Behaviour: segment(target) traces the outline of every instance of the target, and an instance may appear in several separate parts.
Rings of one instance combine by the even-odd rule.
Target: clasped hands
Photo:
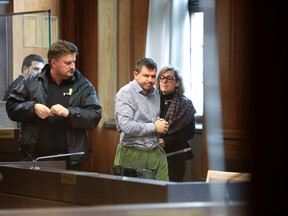
[[[46,106],[42,104],[36,103],[34,107],[36,115],[40,118],[43,119],[47,118],[47,117],[56,115],[66,117],[69,115],[69,110],[61,105],[59,104],[53,105],[50,110],[47,106]]]
[[[163,134],[167,133],[169,128],[169,123],[163,119],[158,117],[155,122],[156,129],[158,133]]]

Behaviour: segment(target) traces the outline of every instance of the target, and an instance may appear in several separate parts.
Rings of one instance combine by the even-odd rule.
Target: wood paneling
[[[223,116],[222,121],[223,125],[223,129],[240,130],[248,130],[249,109],[248,99],[249,93],[247,79],[249,69],[247,59],[248,46],[247,39],[247,30],[249,21],[248,21],[246,1],[223,0],[225,1],[217,1],[217,25],[219,60],[219,67],[220,76],[222,109]]]
[[[135,1],[131,0],[118,0],[118,13],[117,20],[118,32],[117,55],[118,64],[117,67],[118,68],[117,73],[118,76],[117,89],[118,90],[124,85],[133,79],[133,71],[135,67],[137,60],[141,58],[145,57],[146,41],[148,18],[148,13],[149,1],[145,0],[139,0]],[[138,9],[141,8],[141,10]]]
[[[93,151],[92,166],[94,171],[105,174],[110,169],[114,162],[114,158],[116,151],[117,144],[119,143],[119,133],[114,129],[110,129],[103,127],[98,127],[96,131],[96,133],[92,139],[93,145]]]
[[[117,39],[118,43],[117,50],[117,56],[118,60],[117,69],[117,87],[120,88],[127,83],[132,79],[132,72],[133,68],[131,68],[130,58],[131,52],[130,47],[134,47],[130,45],[131,37],[131,18],[130,20],[131,12],[131,7],[130,0],[119,0],[118,3],[117,24],[118,22],[117,35]]]
[[[250,160],[250,124],[249,85],[249,60],[248,56],[249,52],[249,42],[248,38],[249,30],[249,1],[224,0],[222,1],[215,1],[216,5],[215,11],[216,15],[215,20],[216,20],[217,38],[218,46],[219,68],[219,74],[221,103],[222,127],[214,129],[218,132],[219,137],[223,138],[224,155],[225,159],[230,158],[234,158],[240,162],[244,162],[246,166],[246,160]],[[207,133],[205,124],[210,120],[204,117],[205,123],[204,122],[203,140],[204,156],[203,154],[204,164],[203,174],[205,174],[209,168],[209,159],[207,156]],[[231,168],[232,167],[226,164],[226,169]],[[249,169],[249,167],[243,167],[243,169]],[[241,164],[240,164],[236,166],[241,167]],[[244,171],[248,170],[240,170]]]
[[[117,77],[116,70],[117,63],[116,52],[116,48],[117,44],[116,39],[116,24],[117,6],[114,0],[109,0],[105,1],[98,1],[98,26],[99,30],[98,34],[98,38],[95,38],[96,42],[98,39],[98,51],[99,55],[98,74],[98,96],[100,101],[103,108],[103,112],[102,119],[99,126],[103,126],[104,121],[106,121],[113,116],[114,110],[114,97],[116,90],[115,81],[115,77]]]
[[[88,0],[84,1],[76,0],[61,0],[61,38],[74,42],[79,47],[79,54],[77,58],[77,67],[92,83],[95,87],[101,104],[103,109],[103,116],[97,128],[89,133],[89,143],[91,151],[90,159],[83,168],[88,171],[93,171],[102,173],[106,173],[113,164],[115,155],[116,147],[119,141],[119,133],[114,129],[104,127],[104,122],[111,120],[114,116],[114,97],[118,89],[133,79],[132,73],[137,60],[145,55],[147,21],[148,21],[148,0],[122,0],[116,1],[112,0],[102,1]]]

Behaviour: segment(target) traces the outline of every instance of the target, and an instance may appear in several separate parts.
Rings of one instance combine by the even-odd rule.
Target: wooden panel
[[[0,188],[0,193],[3,194],[34,198],[38,199],[54,201],[59,202],[85,206],[125,204],[154,203],[196,202],[223,202],[233,200],[233,202],[245,202],[249,201],[248,184],[242,183],[231,184],[228,188],[226,184],[208,184],[204,182],[176,183],[165,181],[159,181],[151,179],[145,179],[93,173],[83,172],[71,172],[71,170],[57,169],[45,167],[35,170],[26,165],[16,164],[8,164],[0,165],[0,171],[4,177],[1,181]],[[217,196],[210,195],[217,190]],[[227,193],[230,194],[227,200]]]
[[[167,193],[167,182],[147,179],[142,179],[127,177],[122,178],[119,176],[107,175],[94,173],[80,172],[72,172],[68,170],[48,168],[42,168],[38,170],[34,170],[20,165],[8,165],[0,165],[0,171],[5,178],[2,179],[0,186],[0,192],[3,193],[24,196],[46,200],[52,200],[58,202],[69,203],[79,205],[89,205],[112,204],[135,203],[168,202],[171,195]],[[128,189],[129,191],[129,196],[126,195]],[[153,191],[153,196],[150,195]]]
[[[107,173],[107,172],[111,167],[114,163],[114,159],[117,145],[118,145],[119,141],[119,132],[114,129],[108,129],[103,127],[99,127],[96,131],[97,132],[94,137],[94,143],[92,140],[93,146],[93,170],[100,173]]]
[[[131,32],[132,30],[131,39],[131,53],[130,57],[131,61],[130,60],[131,68],[134,70],[136,63],[137,60],[141,58],[145,57],[146,43],[147,30],[148,20],[148,15],[149,1],[145,0],[139,0],[135,1],[130,2],[132,3],[131,11]]]
[[[247,82],[248,78],[248,52],[247,33],[248,23],[249,23],[247,14],[248,8],[247,1],[238,1],[230,0],[228,1],[225,9],[224,2],[216,1],[220,4],[217,7],[217,19],[220,21],[216,23],[219,28],[219,45],[219,52],[220,74],[221,79],[222,111],[223,116],[222,118],[223,124],[222,133],[224,141],[224,146],[225,158],[237,157],[242,158],[249,158],[250,150],[249,135],[249,86]],[[226,47],[230,54],[227,56],[223,56],[222,45],[226,43]],[[231,20],[225,28],[222,22],[224,20]],[[227,43],[227,38],[223,35],[229,34],[229,43]]]
[[[106,121],[111,118],[114,114],[114,105],[115,85],[114,78],[115,80],[116,58],[116,28],[115,17],[117,12],[117,8],[115,7],[114,0],[109,0],[105,1],[98,1],[98,20],[99,18],[98,26],[99,30],[98,39],[98,51],[101,55],[101,58],[99,58],[98,71],[99,71],[98,78],[98,96],[104,111],[100,125],[101,127],[104,121]]]
[[[118,46],[117,44],[118,50],[117,49],[118,57],[118,66],[117,77],[118,75],[117,90],[118,90],[124,85],[133,79],[133,73],[137,60],[145,56],[146,40],[147,29],[148,19],[148,13],[149,1],[145,0],[139,0],[135,1],[131,0],[119,0],[118,3]],[[141,8],[141,10],[138,9]]]
[[[98,84],[99,78],[98,78],[100,71],[101,73],[104,71],[98,70],[98,43],[97,39],[98,35],[98,15],[97,11],[98,9],[98,5],[97,1],[81,1],[77,4],[77,8],[79,15],[77,23],[78,23],[77,32],[78,37],[76,42],[78,46],[79,50],[78,61],[79,62],[78,66],[82,74],[84,74],[94,86],[98,93]]]
[[[248,62],[247,53],[248,55],[247,30],[249,21],[247,19],[247,1],[223,0],[225,1],[217,1],[217,28],[218,38],[220,74],[222,109],[223,118],[222,119],[223,129],[240,130],[246,130],[249,124],[248,119],[249,119],[248,100],[249,92],[247,80],[248,74]]]
[[[219,72],[220,76],[219,78],[221,89],[221,97],[222,115],[222,124],[224,128],[229,128],[230,124],[230,116],[234,114],[231,113],[231,102],[236,99],[231,98],[231,92],[234,88],[234,84],[230,74],[230,65],[231,55],[233,55],[231,48],[231,37],[232,37],[230,28],[232,20],[231,15],[231,0],[225,0],[221,1],[217,1],[216,8],[217,24],[218,44],[219,66]]]
[[[43,208],[62,207],[74,207],[78,206],[78,205],[61,202],[54,201],[28,197],[26,196],[18,196],[7,194],[1,194],[0,192],[0,206],[1,208],[10,209],[24,209],[39,208],[39,207]],[[1,216],[1,212],[0,214]]]
[[[226,168],[233,168],[237,165],[237,169],[241,168],[236,164],[246,163],[250,156],[250,136],[249,131],[250,127],[249,116],[249,92],[248,73],[249,69],[248,65],[249,61],[248,57],[248,39],[247,39],[249,24],[249,20],[248,12],[249,6],[248,1],[224,0],[222,1],[215,1],[216,5],[216,24],[218,44],[219,64],[220,89],[221,99],[222,128],[214,128],[214,130],[219,132],[219,138],[218,142],[221,142],[224,147],[224,159],[226,164]],[[206,126],[210,120],[204,117],[203,136],[203,159],[204,169],[203,174],[207,172],[209,158],[207,158],[207,135]],[[247,167],[242,168],[247,170]]]
[[[24,47],[39,47],[39,41],[38,37],[39,33],[39,18],[41,17],[32,14],[30,15],[24,15],[24,21],[23,19],[24,25],[23,23],[24,35],[24,39],[23,37],[24,43]],[[15,26],[19,29],[21,27],[17,26]],[[40,35],[42,35],[41,33]]]
[[[96,216],[129,216],[133,215],[142,216],[146,215],[161,216],[181,215],[182,216],[213,216],[217,215],[234,216],[238,216],[249,215],[249,206],[245,203],[237,203],[233,202],[229,203],[212,203],[214,202],[200,204],[196,202],[189,202],[181,203],[166,203],[162,204],[156,203],[145,204],[113,205],[86,207],[61,208],[53,208],[27,209],[22,209],[4,210],[0,212],[0,215],[20,216],[37,216],[45,214],[45,216],[68,216]]]
[[[79,33],[78,35],[79,21],[80,17],[79,19],[80,14],[78,14],[77,10],[79,7],[78,1],[76,0],[61,0],[59,4],[60,4],[60,13],[59,11],[60,17],[60,26],[59,24],[60,32],[60,38],[66,40],[70,41],[74,43],[79,47],[78,43],[80,35]],[[76,63],[76,64],[77,69],[80,61],[78,56],[78,59]],[[85,56],[85,52],[80,54]],[[79,68],[80,70],[81,72],[81,68]],[[93,26],[90,27],[93,28]]]
[[[131,1],[129,0],[119,0],[118,3],[117,24],[118,30],[117,44],[118,42],[117,51],[117,58],[118,62],[117,67],[117,74],[116,72],[117,80],[117,90],[127,83],[132,79],[132,74],[133,68],[131,68],[130,60],[131,48],[131,18],[130,20],[131,14]]]
[[[248,159],[250,153],[249,146],[247,146],[247,142],[242,140],[236,140],[226,139],[224,143],[224,151],[226,156],[236,156],[245,158],[247,157]]]
[[[51,10],[51,14],[52,16],[56,16],[58,15],[59,5],[59,0],[48,0],[50,1],[42,0],[13,0],[14,10],[14,12],[34,11],[41,10]]]

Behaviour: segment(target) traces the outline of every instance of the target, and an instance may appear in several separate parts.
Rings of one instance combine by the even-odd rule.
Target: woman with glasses
[[[161,109],[160,118],[162,118],[169,122],[169,127],[168,132],[160,136],[159,144],[164,148],[166,153],[168,164],[169,180],[176,182],[183,182],[185,178],[186,168],[186,161],[194,157],[189,144],[188,141],[193,138],[195,130],[195,121],[194,116],[196,111],[191,100],[184,96],[184,89],[183,82],[180,70],[178,68],[170,66],[164,66],[159,72],[157,77],[156,86],[160,92],[161,98]]]

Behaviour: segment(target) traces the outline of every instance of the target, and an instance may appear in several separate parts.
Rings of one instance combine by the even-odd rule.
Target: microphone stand
[[[82,155],[85,153],[83,152],[75,152],[75,153],[59,154],[55,155],[45,156],[38,157],[35,159],[33,159],[33,167],[30,168],[33,169],[40,169],[40,167],[36,167],[36,162],[39,160],[54,158],[63,157],[74,155]]]

